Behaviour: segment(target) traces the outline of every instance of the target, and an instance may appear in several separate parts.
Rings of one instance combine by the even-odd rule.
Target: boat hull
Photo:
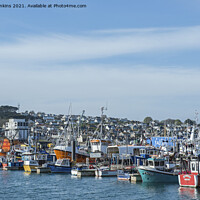
[[[55,149],[54,148],[55,155],[56,153],[56,158],[58,159],[62,159],[67,158],[65,159],[70,159],[70,161],[72,161],[71,158],[71,153],[72,152],[63,150]],[[84,155],[83,155],[76,153],[76,162],[80,163],[84,163],[86,162],[86,158],[89,158],[89,154],[88,156]]]
[[[143,169],[138,169],[139,172],[142,178],[142,182],[149,183],[178,183],[178,175],[176,174],[171,173],[162,171],[155,170]]]
[[[129,181],[131,177],[130,174],[131,173],[127,173],[122,170],[118,170],[117,178],[118,180],[122,180]]]
[[[116,177],[117,175],[117,170],[96,170],[95,172],[95,176],[98,177]]]
[[[72,169],[71,172],[72,177],[73,176],[77,176],[77,174],[78,170],[76,169]]]
[[[200,187],[200,175],[190,174],[180,174],[179,176],[178,174],[179,185],[185,187]]]
[[[54,165],[48,165],[48,166],[50,169],[52,173],[71,173],[71,167],[58,166]]]
[[[26,165],[22,166],[24,167],[24,171],[27,172],[37,172],[37,168],[35,168],[39,166]]]

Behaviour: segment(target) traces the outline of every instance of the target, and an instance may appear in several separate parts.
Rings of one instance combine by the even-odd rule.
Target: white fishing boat
[[[123,170],[118,170],[117,175],[117,179],[120,180],[124,180],[129,181],[131,177],[129,172],[127,172]]]
[[[98,177],[110,177],[117,176],[117,170],[112,170],[108,167],[107,166],[105,167],[106,166],[98,168],[95,172],[95,176]]]
[[[74,167],[71,169],[71,175],[73,176],[77,176],[79,171],[80,173],[81,171],[89,169],[89,166],[87,165],[78,165]]]

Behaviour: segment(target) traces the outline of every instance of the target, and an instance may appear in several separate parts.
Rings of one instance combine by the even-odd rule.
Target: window
[[[18,122],[18,126],[22,126],[23,123],[22,122]]]
[[[198,161],[196,164],[196,171],[198,171]]]
[[[161,161],[160,164],[160,166],[164,166],[164,161]]]
[[[155,161],[155,166],[159,166],[159,162],[157,161]]]
[[[153,161],[149,161],[149,166],[153,166]]]
[[[192,171],[195,171],[195,163],[192,163]]]

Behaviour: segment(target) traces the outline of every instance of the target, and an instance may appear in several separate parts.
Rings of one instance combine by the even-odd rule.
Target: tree
[[[192,119],[188,119],[184,121],[184,124],[194,125],[195,123],[195,121],[190,120]]]
[[[175,121],[175,125],[181,125],[182,124],[181,120],[177,119]]]
[[[150,117],[146,117],[143,121],[144,123],[148,124],[152,121],[154,120]]]
[[[5,113],[9,112],[16,113],[16,111],[19,109],[16,107],[11,106],[5,105],[7,106],[0,106],[0,112]]]

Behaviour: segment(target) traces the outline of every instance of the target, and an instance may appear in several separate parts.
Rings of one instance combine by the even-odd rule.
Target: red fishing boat
[[[200,187],[200,173],[199,175],[200,169],[199,171],[200,166],[199,159],[193,159],[195,160],[191,160],[191,162],[189,164],[190,171],[188,173],[188,171],[183,173],[183,171],[179,176],[178,174],[179,184],[180,186],[191,187]]]

